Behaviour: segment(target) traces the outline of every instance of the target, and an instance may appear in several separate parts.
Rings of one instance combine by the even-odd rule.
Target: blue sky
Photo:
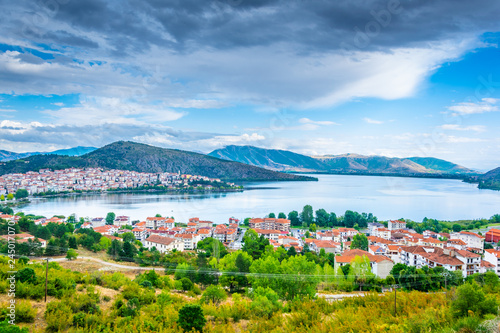
[[[487,170],[500,166],[500,96],[499,3],[495,1],[444,1],[433,3],[424,0],[404,1],[249,0],[177,1],[113,1],[91,0],[83,2],[55,0],[55,5],[25,2],[0,2],[4,15],[1,23],[0,52],[0,149],[19,152],[52,150],[77,146],[101,146],[119,140],[130,140],[165,147],[207,152],[232,144],[282,149],[313,155],[353,153],[399,157],[433,156],[481,170]]]

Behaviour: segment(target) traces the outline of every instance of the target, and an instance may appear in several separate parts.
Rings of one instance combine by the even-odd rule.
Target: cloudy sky
[[[15,1],[1,0],[0,45],[0,149],[19,152],[52,150],[77,146],[100,146],[119,140],[131,140],[165,147],[207,152],[231,144],[278,148],[312,155],[352,153],[394,156],[434,156],[484,171],[500,165],[500,19],[500,2],[496,0],[407,0],[351,0],[347,1],[313,0],[139,0],[119,1],[101,0],[67,0]]]

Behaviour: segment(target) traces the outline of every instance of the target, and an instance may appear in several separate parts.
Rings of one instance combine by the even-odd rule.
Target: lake
[[[289,212],[293,210],[301,211],[304,205],[311,204],[314,210],[322,208],[341,216],[347,210],[372,213],[381,220],[404,218],[420,221],[425,217],[449,220],[488,218],[500,212],[500,191],[479,190],[475,184],[464,183],[459,180],[366,176],[318,175],[319,182],[280,182],[246,183],[247,190],[241,192],[202,194],[147,194],[141,193],[103,194],[80,196],[32,199],[32,203],[19,209],[23,212],[46,216],[75,214],[79,217],[105,217],[108,212],[129,216],[134,220],[143,220],[158,213],[164,216],[174,216],[177,222],[186,222],[191,216],[217,223],[226,223],[231,216],[241,219],[248,217],[262,217],[270,213]]]

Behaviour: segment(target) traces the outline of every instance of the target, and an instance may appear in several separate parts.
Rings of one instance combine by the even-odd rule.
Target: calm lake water
[[[420,221],[425,217],[449,220],[480,218],[487,218],[500,212],[500,192],[488,190],[479,190],[476,185],[464,183],[458,180],[365,176],[319,175],[319,182],[280,182],[250,183],[244,184],[248,189],[243,192],[207,194],[109,194],[39,199],[33,199],[31,204],[20,209],[22,212],[46,216],[75,214],[79,217],[103,217],[111,211],[118,215],[126,215],[138,220],[143,220],[158,213],[164,216],[174,216],[178,222],[185,222],[191,217],[197,217],[219,223],[226,223],[231,216],[242,219],[246,217],[262,217],[271,212],[289,212],[293,210],[301,211],[304,205],[311,204],[314,210],[322,208],[341,216],[347,210],[372,213],[382,220],[404,218]]]

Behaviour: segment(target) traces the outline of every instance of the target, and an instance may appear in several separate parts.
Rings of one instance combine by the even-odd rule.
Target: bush
[[[202,302],[207,303],[211,302],[215,304],[218,304],[226,299],[227,297],[225,290],[220,286],[218,285],[210,285],[212,286],[208,286],[203,294],[202,299],[201,297]]]
[[[182,290],[187,291],[191,290],[193,287],[193,283],[190,279],[186,278],[182,278],[181,280]]]
[[[469,316],[471,312],[479,317],[481,317],[487,314],[497,314],[497,301],[491,296],[486,297],[482,289],[474,282],[463,285],[457,288],[454,300],[452,302],[451,309],[455,317],[464,317]]]
[[[65,331],[73,322],[73,317],[71,308],[64,302],[49,302],[45,313],[45,317],[47,325],[46,330],[49,332],[56,332]]]
[[[20,270],[19,270],[16,275],[16,280],[20,281],[21,282],[35,283],[36,281],[36,276],[35,271],[31,268],[24,268]]]
[[[185,331],[198,330],[196,331],[202,332],[206,322],[206,320],[203,314],[203,311],[199,305],[188,304],[181,308],[179,312],[178,325]]]

